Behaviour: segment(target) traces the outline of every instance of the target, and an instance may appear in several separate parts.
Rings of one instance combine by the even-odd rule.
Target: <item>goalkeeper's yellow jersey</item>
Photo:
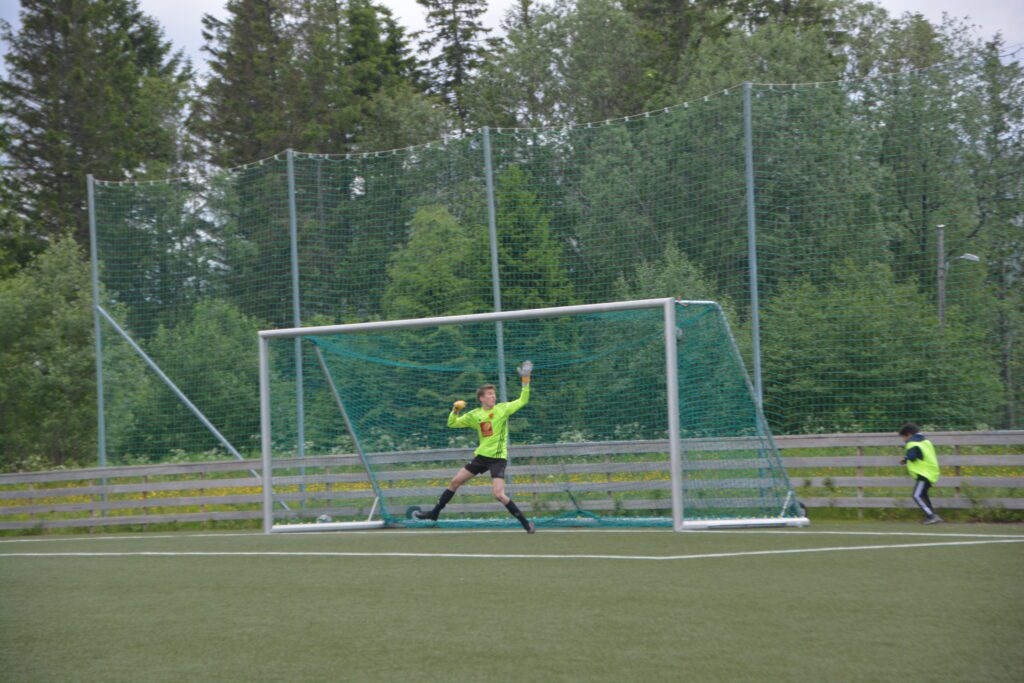
[[[480,443],[474,454],[493,458],[508,459],[508,418],[528,403],[530,395],[530,384],[524,384],[519,398],[511,402],[497,403],[490,411],[479,407],[459,416],[453,411],[449,414],[447,423],[449,428],[474,428],[477,432]]]

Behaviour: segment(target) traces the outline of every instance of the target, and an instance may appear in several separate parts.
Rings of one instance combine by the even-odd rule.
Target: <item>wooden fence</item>
[[[259,477],[260,460],[225,461],[54,471],[0,475],[0,530],[138,525],[172,522],[200,522],[261,519],[262,492]],[[890,433],[781,436],[775,439],[799,499],[807,508],[911,508],[910,481],[898,460],[901,454],[900,439]],[[999,508],[1024,511],[1024,431],[991,432],[945,432],[928,434],[938,448],[944,474],[931,496],[937,509]],[[667,441],[633,441],[513,447],[512,459],[528,448],[530,462],[510,467],[510,477],[542,474],[553,466],[543,464],[545,456],[644,453],[665,453]],[[455,463],[469,459],[469,449],[451,449],[444,451],[372,454],[370,459],[378,463],[432,463],[431,467],[381,475],[409,480],[445,480],[454,471],[451,463],[439,469],[438,462]],[[665,462],[613,463],[609,457],[604,463],[558,466],[563,473],[568,467],[589,474],[610,474],[639,467],[647,471],[665,470]],[[309,457],[300,461],[305,467],[358,466],[358,459],[351,455]],[[654,501],[631,501],[627,508],[668,508],[667,494]],[[452,512],[484,510],[494,504],[452,504]],[[685,447],[692,451],[723,447],[718,442],[689,442]],[[286,498],[299,503],[309,494],[300,486]],[[437,485],[402,490],[433,496]],[[359,474],[333,475],[333,481],[359,480]],[[366,496],[366,492],[331,494],[335,498]],[[650,490],[667,489],[667,475]],[[602,483],[595,488],[609,491],[619,485]],[[287,483],[302,484],[302,476],[291,476]],[[608,509],[612,502],[594,504],[593,509]],[[359,507],[338,510],[343,513],[358,513]],[[490,487],[466,487],[481,492]]]

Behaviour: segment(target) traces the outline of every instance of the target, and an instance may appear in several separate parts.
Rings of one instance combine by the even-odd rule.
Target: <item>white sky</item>
[[[176,47],[184,47],[198,69],[200,62],[205,60],[205,53],[199,51],[203,44],[201,33],[201,18],[204,12],[224,17],[224,0],[140,0],[143,10],[158,19],[165,28],[167,35],[174,43]],[[425,10],[413,0],[379,0],[383,4],[392,9],[399,23],[411,33],[425,28]],[[513,4],[511,0],[491,0],[489,11],[483,17],[484,25],[496,29],[507,8]],[[12,2],[16,0],[0,0],[0,4]]]
[[[969,16],[978,27],[981,36],[988,38],[1001,30],[1007,45],[1024,44],[1024,0],[874,0],[896,14],[908,11],[920,12],[930,19],[938,21],[944,11],[959,18]],[[140,0],[141,8],[164,25],[166,36],[176,48],[184,48],[198,69],[202,70],[205,54],[199,51],[203,44],[201,34],[201,16],[207,12],[223,17],[225,1],[221,0]],[[413,0],[379,0],[392,9],[401,24],[411,32],[424,28],[424,10]],[[515,0],[491,0],[490,8],[483,18],[484,25],[496,29],[505,13],[513,6]],[[17,29],[19,4],[17,0],[0,0],[0,18],[10,21]],[[0,49],[6,49],[5,43]]]

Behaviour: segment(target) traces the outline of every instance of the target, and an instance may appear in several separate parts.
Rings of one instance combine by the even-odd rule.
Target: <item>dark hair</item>
[[[919,433],[920,429],[916,424],[912,423],[905,423],[900,429],[898,433],[901,436],[910,436]]]
[[[496,391],[495,385],[491,384],[484,384],[477,389],[476,396],[478,400],[486,390],[492,390]]]

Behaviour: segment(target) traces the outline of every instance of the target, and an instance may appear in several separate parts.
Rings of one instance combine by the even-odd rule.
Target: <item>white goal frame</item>
[[[676,304],[709,305],[715,307],[724,322],[724,313],[718,303],[713,301],[685,301],[672,298],[655,298],[638,300],[473,314],[307,327],[264,330],[258,332],[259,347],[260,410],[262,454],[263,527],[265,533],[319,531],[383,528],[385,521],[337,522],[309,524],[273,524],[273,510],[271,408],[269,356],[269,340],[331,334],[388,330],[492,322],[498,325],[505,321],[621,311],[662,308],[663,315],[665,363],[669,441],[671,496],[673,528],[677,531],[733,527],[768,526],[805,526],[809,523],[806,517],[783,517],[785,505],[777,518],[749,518],[730,520],[685,520],[682,484],[682,445],[679,423],[679,392],[677,368]],[[740,356],[731,330],[726,323],[733,352]],[[767,429],[761,410],[757,404],[758,418]]]

